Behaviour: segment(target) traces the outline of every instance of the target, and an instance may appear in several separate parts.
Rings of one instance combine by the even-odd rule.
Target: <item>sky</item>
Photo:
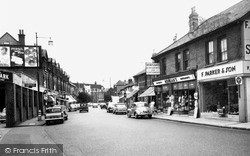
[[[35,33],[37,32],[38,36],[38,44],[48,51],[48,56],[55,59],[59,63],[61,68],[70,76],[70,81],[74,83],[97,83],[102,85],[106,88],[112,87],[116,82],[130,79],[145,68],[145,62],[152,62],[151,58],[153,53],[157,53],[168,46],[173,43],[173,39],[176,33],[178,39],[188,33],[189,27],[188,22],[191,8],[195,6],[197,14],[204,19],[208,19],[242,0],[149,0],[0,0],[1,7],[0,12],[0,37],[7,32],[11,34],[14,38],[18,39],[18,34],[20,29],[24,30],[26,45],[33,45],[36,41]],[[48,41],[50,37],[53,41],[53,46],[48,46]]]

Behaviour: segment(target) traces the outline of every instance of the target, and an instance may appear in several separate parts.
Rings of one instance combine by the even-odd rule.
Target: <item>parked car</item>
[[[98,108],[98,103],[93,103],[92,106],[94,108]]]
[[[71,112],[72,111],[76,111],[77,109],[77,104],[75,103],[70,103],[69,106],[69,111]]]
[[[86,103],[82,103],[80,104],[79,113],[81,113],[83,111],[88,112],[89,111],[88,104]]]
[[[2,112],[0,112],[0,121],[1,123],[6,122],[6,108],[3,108]]]
[[[113,113],[116,114],[121,113],[126,114],[127,110],[126,104],[124,103],[118,103],[114,105]]]
[[[100,103],[100,108],[103,109],[107,109],[107,107],[106,103],[102,102],[104,103]]]
[[[61,105],[55,105],[55,106],[47,108],[46,111],[45,116],[45,120],[46,124],[48,124],[52,122],[54,122],[61,121],[59,122],[64,123],[65,118],[67,121],[68,117],[68,116],[66,112],[66,106],[64,111],[64,107]]]
[[[114,106],[115,103],[111,102],[109,102],[107,107],[107,111],[108,113],[113,112]]]
[[[132,115],[133,116],[136,118],[141,117],[145,117],[147,116],[148,118],[152,118],[152,112],[149,106],[146,102],[135,102],[131,104],[127,111],[127,116],[129,119]]]

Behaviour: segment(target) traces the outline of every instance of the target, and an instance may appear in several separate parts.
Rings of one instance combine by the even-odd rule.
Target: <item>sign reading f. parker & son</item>
[[[243,61],[239,61],[239,62],[230,63],[216,66],[208,68],[201,69],[197,71],[197,79],[198,81],[203,80],[218,78],[220,78],[224,76],[230,76],[240,74],[244,73],[243,72]]]

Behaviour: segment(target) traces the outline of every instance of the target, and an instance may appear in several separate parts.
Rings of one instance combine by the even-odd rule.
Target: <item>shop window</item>
[[[214,62],[214,48],[213,41],[209,41],[208,43],[207,41],[206,48],[206,63],[207,65],[215,63]]]
[[[219,39],[219,45],[218,43],[219,46],[218,51],[219,49],[218,54],[218,58],[219,60],[217,61],[221,62],[226,61],[228,59],[227,44],[227,39],[225,38],[221,38],[223,39]]]
[[[177,53],[175,57],[176,63],[175,62],[176,68],[176,72],[180,71],[181,69],[181,53]]]
[[[186,70],[189,68],[189,58],[190,60],[189,55],[189,50],[185,50],[183,53],[183,69]]]

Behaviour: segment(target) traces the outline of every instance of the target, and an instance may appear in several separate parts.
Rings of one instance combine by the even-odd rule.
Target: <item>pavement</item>
[[[218,127],[225,128],[237,129],[246,130],[250,130],[250,122],[246,123],[242,123],[240,122],[227,120],[211,118],[196,118],[192,116],[184,115],[172,114],[174,115],[168,115],[165,113],[161,113],[153,115],[153,118],[158,119],[167,120],[172,121],[185,123],[198,124],[202,125]]]

